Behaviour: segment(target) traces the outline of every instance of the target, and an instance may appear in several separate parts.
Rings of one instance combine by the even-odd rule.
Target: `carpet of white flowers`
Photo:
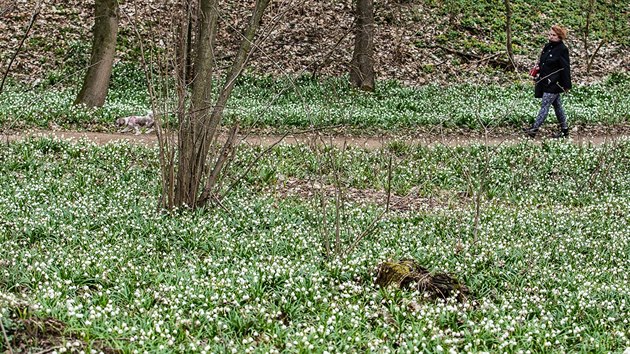
[[[464,128],[478,130],[487,127],[520,127],[532,123],[541,103],[533,97],[533,89],[528,79],[509,85],[473,85],[464,84],[448,86],[430,85],[419,87],[407,87],[394,81],[382,82],[375,93],[360,93],[352,89],[345,78],[331,78],[320,81],[302,78],[258,78],[249,76],[241,78],[227,107],[225,114],[227,122],[239,120],[242,126],[270,129],[312,128],[339,125],[358,130],[380,130],[387,131],[423,127]],[[117,117],[146,113],[151,108],[142,71],[134,70],[127,65],[114,66],[114,76],[105,107],[97,109],[78,109],[73,103],[78,85],[63,87],[43,84],[37,87],[8,86],[0,99],[0,123],[13,129],[47,125],[51,122],[64,127],[91,127],[96,125],[109,130]],[[563,96],[566,111],[573,125],[617,125],[627,123],[630,118],[630,101],[626,98],[630,89],[630,76],[619,74],[599,83],[575,87],[571,92]],[[158,107],[161,112],[176,111],[176,103],[169,107]]]
[[[306,146],[278,146],[257,165],[217,210],[169,214],[156,211],[159,184],[156,150],[121,143],[99,146],[86,142],[39,139],[0,145],[0,312],[7,322],[16,302],[29,303],[29,316],[58,319],[67,325],[66,331],[88,343],[99,340],[129,352],[361,352],[623,352],[630,344],[630,139],[622,140],[595,147],[564,142],[523,143],[501,147],[415,148],[396,145],[385,151],[350,150],[327,155],[337,159],[333,166],[342,166],[339,178],[347,186],[386,189],[389,155],[393,154],[391,191],[453,200],[424,212],[391,212],[377,223],[377,228],[347,257],[325,256],[319,203],[298,198],[276,200],[268,187],[281,188],[283,178],[316,179],[332,175]],[[466,303],[428,300],[419,293],[374,287],[375,268],[381,261],[413,258],[432,271],[447,271],[469,286],[474,298]],[[344,246],[371,224],[383,207],[346,202],[341,237]],[[243,147],[234,168],[244,167],[261,150]]]

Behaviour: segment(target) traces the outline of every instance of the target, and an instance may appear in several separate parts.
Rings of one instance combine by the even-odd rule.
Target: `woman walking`
[[[566,115],[563,108],[560,94],[567,91],[572,88],[571,80],[569,52],[563,41],[567,36],[567,30],[558,25],[553,25],[548,34],[549,42],[544,46],[538,62],[533,71],[536,84],[535,89],[535,98],[542,98],[541,108],[533,125],[524,131],[531,137],[535,137],[539,128],[544,122],[549,112],[550,106],[552,106],[561,128],[560,132],[554,134],[554,138],[568,137],[568,129]]]

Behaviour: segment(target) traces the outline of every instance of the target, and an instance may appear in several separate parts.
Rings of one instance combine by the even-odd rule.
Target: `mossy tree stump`
[[[417,290],[423,293],[427,293],[431,299],[435,299],[440,298],[445,299],[455,296],[458,302],[466,302],[470,294],[469,289],[455,278],[446,273],[440,273],[432,274],[425,268],[419,265],[415,260],[409,259],[404,259],[398,262],[385,262],[380,264],[378,268],[378,274],[374,284],[383,287],[394,286],[403,289],[408,289]]]

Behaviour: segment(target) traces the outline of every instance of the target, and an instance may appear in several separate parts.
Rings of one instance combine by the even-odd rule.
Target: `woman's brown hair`
[[[553,25],[551,28],[558,36],[560,40],[565,40],[567,37],[567,29],[559,25]]]

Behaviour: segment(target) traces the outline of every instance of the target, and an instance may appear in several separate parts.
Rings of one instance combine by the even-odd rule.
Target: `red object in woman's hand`
[[[538,65],[534,66],[532,69],[531,68],[529,72],[530,76],[535,77],[538,75],[540,69]]]

